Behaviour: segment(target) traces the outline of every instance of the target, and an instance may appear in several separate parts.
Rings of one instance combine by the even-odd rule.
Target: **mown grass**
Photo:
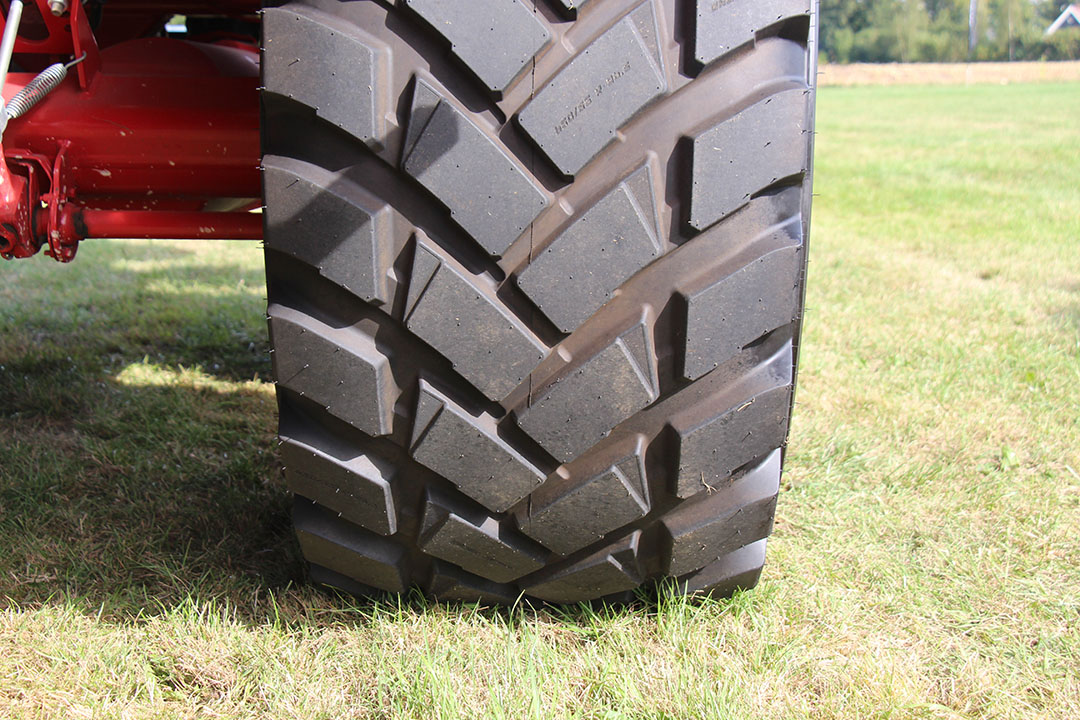
[[[2,267],[0,306],[0,717],[807,718],[1077,718],[1080,713],[1080,150],[1076,140],[1080,85],[1066,85],[829,89],[821,92],[815,210],[805,346],[789,461],[763,583],[729,601],[686,601],[662,592],[659,601],[630,608],[488,611],[421,601],[361,603],[307,586],[288,524],[288,502],[273,455],[274,404],[268,379],[259,250],[251,244],[88,242],[74,265],[60,268],[43,258]]]

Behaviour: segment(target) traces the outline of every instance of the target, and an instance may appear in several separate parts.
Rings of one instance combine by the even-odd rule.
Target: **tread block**
[[[474,416],[422,380],[411,442],[413,458],[455,484],[461,491],[493,512],[502,512],[526,496],[544,480],[545,474],[498,436],[495,419],[489,415]]]
[[[380,150],[386,133],[385,117],[389,106],[389,95],[383,78],[388,75],[388,51],[385,45],[352,25],[310,9],[290,8],[268,8],[263,11],[262,22],[266,47],[263,56],[263,79],[266,90],[298,101],[314,109],[316,114],[359,139],[376,150]],[[340,87],[350,87],[350,92],[341,92]]]
[[[809,0],[697,0],[695,46],[695,58],[699,63],[706,65],[739,47],[754,40],[757,33],[767,27],[797,16],[809,16],[811,9]]]
[[[327,408],[328,412],[370,435],[378,437],[392,432],[393,408],[397,393],[390,369],[389,358],[378,349],[373,338],[352,327],[334,328],[298,310],[274,304],[268,310],[276,383],[306,397]]]
[[[662,522],[668,534],[666,553],[668,573],[677,577],[704,567],[741,547],[766,537],[771,532],[781,472],[781,451],[776,449],[764,462],[724,487],[693,500],[664,517]]]
[[[425,553],[452,563],[470,572],[500,583],[508,582],[534,571],[543,566],[546,553],[501,524],[496,518],[485,514],[471,513],[459,508],[451,508],[450,503],[429,492],[422,523],[420,546]]]
[[[419,15],[451,43],[453,53],[492,91],[501,92],[523,71],[533,58],[550,40],[551,32],[537,17],[531,8],[518,0],[405,0],[404,4]]]
[[[695,594],[710,595],[718,598],[731,596],[738,590],[749,590],[757,585],[765,562],[766,540],[762,539],[732,552],[698,571],[680,580],[677,587],[686,594]]]
[[[633,589],[640,585],[643,579],[638,560],[638,553],[641,531],[637,530],[628,537],[585,558],[543,574],[534,583],[525,587],[525,594],[551,602],[560,603],[592,600]]]
[[[567,555],[598,541],[611,532],[646,515],[650,508],[650,503],[644,463],[645,442],[643,437],[637,437],[632,452],[618,459],[602,472],[588,476],[582,481],[571,478],[569,483],[561,483],[555,478],[550,479],[532,496],[528,515],[521,523],[521,531],[559,554]]]
[[[342,518],[381,535],[392,535],[398,530],[392,485],[396,471],[392,466],[362,452],[349,458],[340,458],[296,440],[282,436],[281,454],[288,486],[291,491],[339,513]]]
[[[655,356],[649,324],[643,320],[578,368],[554,383],[540,398],[518,414],[519,425],[542,446],[563,462],[568,462],[607,436],[615,426],[657,399],[659,392]]]
[[[491,255],[498,256],[518,238],[550,201],[542,189],[497,141],[468,119],[464,113],[421,78],[417,78],[401,167],[447,206],[453,219]]]
[[[294,503],[293,519],[304,556],[312,563],[369,586],[392,592],[404,592],[408,584],[404,549],[388,540],[342,520],[334,513],[308,500],[298,498]]]
[[[435,560],[432,569],[432,577],[429,587],[431,594],[440,601],[453,601],[491,605],[512,605],[517,601],[519,594],[515,586],[495,583],[469,574],[450,564]]]
[[[564,67],[519,114],[519,124],[564,175],[573,176],[615,139],[617,130],[653,100],[666,92],[668,87],[657,39],[658,34],[652,0],[644,3],[595,40]]]
[[[732,357],[744,347],[769,332],[796,320],[800,298],[799,283],[802,267],[802,247],[788,247],[772,251],[715,283],[684,295],[687,308],[684,376],[689,379],[697,379]]]
[[[781,446],[786,438],[791,394],[790,377],[786,385],[761,392],[740,405],[702,422],[696,422],[685,414],[676,415],[671,422],[679,438],[679,450],[676,494],[683,499],[703,491],[715,491],[740,467]]]
[[[470,273],[422,236],[418,235],[405,313],[406,326],[451,361],[455,369],[490,399],[498,400],[518,386],[545,357],[547,348],[530,330],[497,299],[494,286],[484,279]]]
[[[693,160],[690,225],[699,230],[704,230],[749,202],[753,194],[785,178],[805,174],[807,162],[806,142],[802,136],[807,130],[808,89],[793,89],[776,94],[749,107],[727,120],[697,136],[693,142]]]
[[[608,301],[619,286],[661,253],[663,235],[659,226],[652,174],[647,164],[628,177],[606,196],[588,210],[541,253],[519,277],[518,285],[563,332],[570,333]]]
[[[387,274],[393,262],[392,253],[393,244],[391,211],[357,186],[315,166],[284,158],[265,157],[263,176],[265,198],[266,246],[289,254],[318,269],[320,274],[368,302],[382,304],[390,301]]]

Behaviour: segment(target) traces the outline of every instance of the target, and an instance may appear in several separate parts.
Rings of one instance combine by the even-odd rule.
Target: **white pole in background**
[[[977,41],[977,12],[978,0],[970,0],[969,19],[969,46],[968,57],[969,61],[973,60]]]

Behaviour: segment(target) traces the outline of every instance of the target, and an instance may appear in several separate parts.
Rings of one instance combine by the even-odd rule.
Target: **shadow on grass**
[[[1080,339],[1080,301],[1069,305],[1060,312],[1060,315],[1068,326],[1078,334],[1078,339]],[[1076,292],[1080,293],[1080,288]]]
[[[207,251],[168,246],[118,247],[149,267],[126,271],[108,246],[86,254],[83,267],[30,267],[9,273],[0,297],[0,601],[22,605],[62,601],[120,617],[156,613],[191,599],[212,598],[247,607],[252,596],[302,580],[302,568],[289,522],[289,500],[274,455],[275,412],[265,329],[261,258],[256,249],[233,264]]]

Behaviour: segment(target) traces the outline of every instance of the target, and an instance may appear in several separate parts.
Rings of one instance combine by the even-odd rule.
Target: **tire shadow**
[[[146,616],[189,600],[213,598],[249,608],[252,595],[301,581],[304,573],[290,523],[291,495],[286,491],[275,456],[276,411],[266,337],[261,251],[253,245],[236,264],[214,257],[213,245],[132,247],[118,243],[84,253],[71,268],[30,268],[9,273],[0,296],[0,606],[68,602],[114,616]]]

